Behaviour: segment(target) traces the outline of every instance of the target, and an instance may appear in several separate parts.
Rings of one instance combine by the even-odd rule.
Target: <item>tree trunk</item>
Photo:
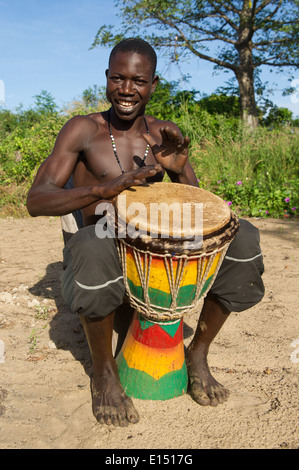
[[[239,85],[240,97],[241,117],[244,122],[252,129],[258,126],[258,116],[256,103],[255,98],[254,90],[254,86],[253,69],[249,71],[246,67],[246,69],[239,69],[236,74]]]
[[[240,97],[241,117],[246,124],[252,129],[258,126],[258,116],[254,90],[254,69],[252,49],[253,24],[251,14],[251,1],[247,0],[243,0],[243,5],[238,33],[238,40],[235,46],[238,52],[239,58],[239,65],[234,69],[239,85]]]

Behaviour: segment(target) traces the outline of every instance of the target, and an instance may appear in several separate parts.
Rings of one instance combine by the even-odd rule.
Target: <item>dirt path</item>
[[[60,294],[59,280],[62,267],[62,238],[59,218],[0,219],[1,232],[0,343],[0,449],[207,449],[261,449],[282,448],[293,449],[299,447],[298,410],[299,333],[298,310],[298,288],[299,270],[298,242],[299,222],[277,220],[251,220],[260,230],[266,270],[264,276],[266,295],[259,305],[241,314],[233,313],[211,348],[209,362],[216,379],[232,390],[228,402],[215,408],[198,406],[188,395],[162,402],[133,400],[141,416],[140,423],[122,429],[99,425],[92,416],[89,386],[90,360],[88,349],[82,329],[77,318],[71,315],[65,307]],[[189,342],[196,323],[196,317],[187,316],[185,344]]]

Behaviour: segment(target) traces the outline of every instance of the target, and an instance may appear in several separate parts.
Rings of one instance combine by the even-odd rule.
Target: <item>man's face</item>
[[[114,111],[118,117],[124,120],[131,120],[144,113],[145,107],[156,87],[158,80],[157,76],[153,77],[153,71],[152,66],[149,60],[146,56],[135,53],[124,53],[120,52],[111,58],[109,69],[106,71],[107,83],[106,94],[108,101],[112,104]]]

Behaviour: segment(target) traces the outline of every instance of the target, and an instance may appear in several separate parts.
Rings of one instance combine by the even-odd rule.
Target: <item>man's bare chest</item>
[[[137,139],[119,136],[117,140],[116,138],[111,139],[109,135],[95,140],[89,144],[87,149],[81,152],[78,165],[77,164],[76,174],[79,171],[88,175],[99,183],[109,181],[119,176],[123,173],[136,169],[141,166],[155,164],[156,160],[151,150],[147,145],[146,141],[142,137]]]

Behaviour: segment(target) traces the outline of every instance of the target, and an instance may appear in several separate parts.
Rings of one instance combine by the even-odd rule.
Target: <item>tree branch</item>
[[[173,24],[170,21],[169,25],[178,32],[183,39],[186,46],[193,54],[202,59],[216,64],[222,67],[224,67],[234,71],[236,70],[236,66],[228,62],[217,59],[202,53],[196,50],[193,46],[191,42],[177,25]]]

